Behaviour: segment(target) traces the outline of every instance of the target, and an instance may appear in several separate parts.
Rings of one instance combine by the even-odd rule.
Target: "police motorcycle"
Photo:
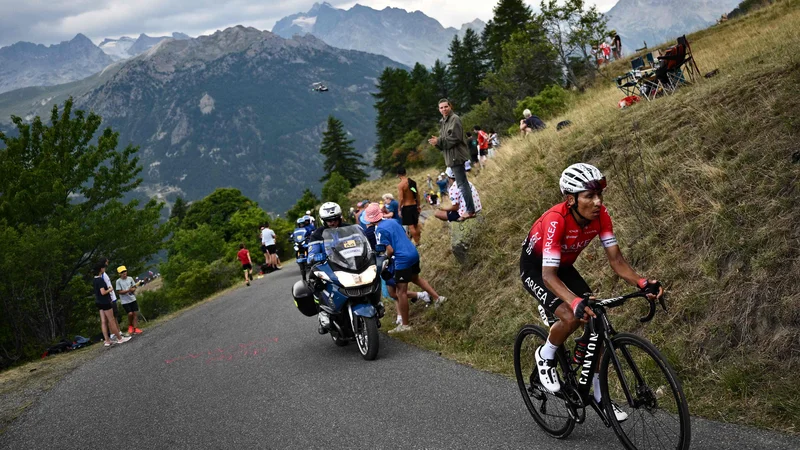
[[[376,257],[360,227],[356,225],[345,225],[337,228],[326,228],[323,232],[325,254],[314,254],[315,261],[310,261],[309,282],[297,281],[293,287],[293,297],[298,308],[303,314],[310,317],[320,313],[320,325],[327,328],[335,345],[344,346],[354,340],[364,360],[374,360],[377,356],[379,348],[379,319],[384,315],[384,308],[381,302],[380,281],[378,274]]]
[[[295,226],[297,226],[290,236],[290,241],[292,242],[296,258],[296,262],[300,268],[302,280],[305,281],[307,272],[308,243],[307,239],[309,234],[307,230],[304,226],[305,221],[304,218],[298,218]]]

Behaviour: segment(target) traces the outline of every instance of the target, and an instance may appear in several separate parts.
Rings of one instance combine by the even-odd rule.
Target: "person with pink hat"
[[[435,301],[435,307],[439,306],[447,300],[445,296],[439,296],[426,280],[418,276],[421,272],[419,254],[402,227],[395,220],[384,220],[379,205],[372,203],[365,209],[365,218],[376,229],[376,240],[379,246],[385,246],[385,254],[388,259],[394,256],[395,269],[394,274],[398,307],[402,323],[388,333],[397,333],[411,330],[408,320],[409,307],[408,302],[408,284],[412,282],[427,292]]]

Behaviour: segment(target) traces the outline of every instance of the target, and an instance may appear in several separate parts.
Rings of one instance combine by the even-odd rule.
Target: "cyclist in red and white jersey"
[[[597,168],[589,164],[577,163],[564,170],[560,179],[560,189],[566,200],[545,212],[533,225],[522,247],[520,266],[521,279],[526,290],[537,299],[546,311],[559,319],[550,329],[547,342],[536,350],[537,371],[543,386],[553,392],[558,392],[560,388],[554,360],[557,348],[591,316],[595,316],[581,295],[592,292],[573,265],[579,255],[595,236],[599,236],[609,262],[616,274],[629,283],[642,289],[658,287],[658,298],[664,293],[656,279],[649,280],[636,272],[623,257],[613,231],[612,221],[603,202],[603,191],[606,186],[606,179]],[[593,385],[595,400],[600,401],[599,377],[595,374]],[[617,416],[621,421],[628,416],[620,410]]]

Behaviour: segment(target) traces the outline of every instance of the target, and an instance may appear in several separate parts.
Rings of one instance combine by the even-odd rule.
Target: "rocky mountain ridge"
[[[306,187],[319,192],[322,163],[319,147],[328,115],[332,114],[342,121],[358,152],[369,155],[375,141],[375,112],[373,105],[376,79],[385,68],[400,66],[386,57],[356,51],[333,48],[311,35],[285,39],[270,32],[237,26],[210,35],[187,40],[166,40],[134,58],[116,63],[103,72],[71,85],[48,88],[32,88],[0,95],[0,110],[13,112],[21,117],[46,116],[53,103],[70,93],[76,97],[76,108],[93,110],[103,117],[104,125],[120,132],[120,145],[140,145],[139,157],[144,168],[141,195],[172,200],[179,194],[188,200],[203,198],[218,187],[235,187],[270,211],[280,213],[292,206]],[[330,90],[324,93],[312,91],[311,84],[323,81]]]
[[[308,12],[295,14],[282,18],[273,27],[272,32],[286,38],[296,35],[312,34],[332,46],[340,48],[358,50],[382,55],[409,66],[419,62],[430,68],[436,59],[447,60],[449,45],[455,35],[462,36],[470,27],[480,34],[486,24],[479,19],[463,25],[461,29],[445,28],[436,20],[419,11],[409,12],[403,9],[389,7],[379,10],[357,4],[348,10],[338,9],[326,2],[321,4],[316,2]]]
[[[49,86],[66,83],[84,78],[100,71],[113,62],[112,58],[95,45],[91,40],[82,34],[78,34],[71,40],[48,46],[26,42],[19,42],[6,47],[0,48],[0,93],[31,86]]]
[[[115,61],[130,58],[146,51],[162,41],[169,38],[180,40],[190,39],[190,36],[183,33],[173,32],[171,36],[165,36],[151,37],[146,34],[141,34],[136,39],[126,36],[115,39],[106,38],[97,46],[105,53],[112,57]]]
[[[629,52],[644,46],[645,41],[650,48],[664,43],[673,41],[680,36],[706,27],[714,23],[722,14],[730,11],[738,5],[741,0],[620,0],[605,14],[608,18],[608,28],[616,30],[622,39],[624,51]]]

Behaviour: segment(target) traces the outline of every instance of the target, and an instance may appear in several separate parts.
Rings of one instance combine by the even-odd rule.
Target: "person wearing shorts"
[[[128,276],[127,269],[125,266],[119,266],[117,271],[120,276],[116,281],[116,291],[120,296],[119,300],[127,314],[129,327],[128,328],[128,334],[141,334],[142,330],[138,328],[138,304],[135,297],[136,283],[132,278]]]
[[[268,223],[265,223],[262,232],[262,249],[265,255],[265,261],[268,266],[272,266],[276,269],[280,269],[280,262],[277,253],[276,236],[274,231],[270,228]]]
[[[611,218],[603,202],[603,191],[607,184],[605,176],[595,167],[589,164],[578,163],[570,166],[561,173],[560,186],[564,201],[553,206],[535,221],[522,245],[520,259],[520,276],[524,289],[538,301],[547,314],[559,318],[550,328],[547,341],[536,349],[535,356],[538,376],[543,387],[551,392],[559,392],[561,387],[557,372],[555,360],[556,351],[581,325],[596,315],[588,304],[591,289],[575,268],[574,264],[580,254],[595,237],[599,237],[612,270],[622,279],[646,292],[648,297],[654,299],[664,294],[658,280],[646,278],[636,272],[623,257],[613,231]],[[601,402],[599,375],[595,374],[592,381],[594,401]],[[614,412],[618,421],[625,421],[629,415],[614,403]]]
[[[237,257],[241,263],[244,275],[246,286],[250,286],[250,282],[252,275],[252,262],[249,251],[246,247],[244,243],[240,243],[239,248],[240,249],[237,254]]]
[[[402,322],[394,329],[388,332],[393,333],[404,332],[412,330],[408,323],[409,311],[408,298],[408,285],[411,281],[428,293],[434,300],[437,307],[447,300],[445,296],[439,296],[427,281],[419,276],[420,271],[419,254],[416,248],[411,242],[400,225],[396,221],[383,219],[379,205],[370,203],[365,212],[366,219],[376,230],[376,239],[379,245],[385,247],[386,257],[390,258],[394,257],[394,279],[396,284],[397,306]]]
[[[390,297],[397,302],[398,299],[396,285],[397,285],[394,276],[395,269],[394,268],[394,258],[389,258],[389,262],[384,270],[381,274]],[[408,298],[412,304],[421,299],[425,304],[427,308],[432,302],[430,296],[426,291],[412,292],[408,291]],[[398,310],[397,318],[395,323],[399,326],[402,322],[402,318]]]
[[[112,334],[120,337],[115,341],[118,345],[126,342],[131,338],[122,336],[116,321],[113,315],[111,298],[110,293],[112,290],[104,278],[105,273],[107,266],[107,259],[101,258],[95,263],[94,270],[94,276],[92,282],[93,291],[95,296],[95,303],[100,315],[101,321],[101,328],[104,339],[104,346],[109,347],[115,343],[109,338]]]

